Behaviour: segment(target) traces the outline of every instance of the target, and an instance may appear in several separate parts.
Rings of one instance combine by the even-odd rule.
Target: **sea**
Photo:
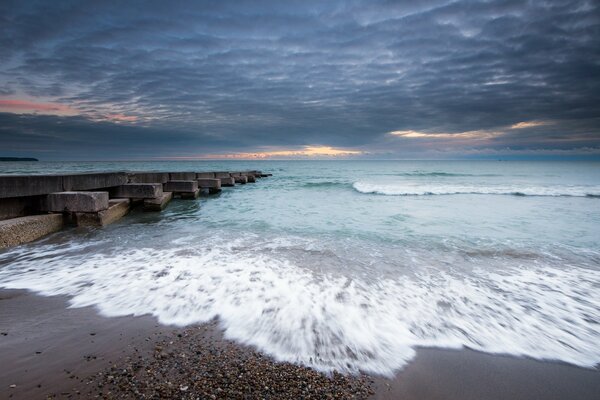
[[[37,241],[0,252],[0,287],[29,290],[44,296],[68,295],[71,307],[92,307],[106,317],[152,315],[163,325],[188,326],[217,319],[226,337],[242,344],[252,346],[278,360],[302,364],[324,372],[369,373],[390,376],[410,363],[419,347],[462,349],[561,362],[597,369],[600,362],[600,162],[534,161],[376,161],[334,160],[258,161],[126,162],[34,162],[0,163],[0,174],[69,173],[104,171],[215,171],[260,170],[273,176],[194,200],[173,200],[161,214],[134,210],[118,222],[103,228],[69,228]]]

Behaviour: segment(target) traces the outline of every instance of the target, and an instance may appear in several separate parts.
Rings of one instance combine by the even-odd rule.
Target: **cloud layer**
[[[491,1],[348,1],[342,2],[274,1],[68,2],[3,2],[0,6],[0,108],[0,138],[4,152],[65,159],[77,151],[80,158],[179,157],[238,152],[253,153],[265,150],[300,151],[307,146],[327,146],[381,157],[510,152],[545,152],[600,153],[600,10],[594,1]],[[390,135],[399,131],[418,132],[425,136]],[[16,105],[42,104],[45,108],[18,109]],[[76,109],[75,115],[51,111]],[[488,132],[479,138],[464,133]]]

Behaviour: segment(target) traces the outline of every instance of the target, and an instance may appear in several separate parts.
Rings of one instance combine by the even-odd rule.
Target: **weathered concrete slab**
[[[256,179],[254,175],[253,174],[250,174],[246,175],[246,176],[248,183],[255,183],[256,181]]]
[[[196,199],[198,198],[200,193],[200,189],[198,189],[194,192],[189,193],[187,192],[183,192],[179,193],[181,199]]]
[[[0,248],[5,248],[33,241],[63,228],[63,218],[62,214],[43,214],[41,215],[35,215],[16,218],[0,221]]]
[[[109,204],[109,196],[108,192],[67,192],[50,193],[47,197],[47,210],[51,212],[97,212],[107,209]]]
[[[63,191],[62,176],[58,175],[32,175],[28,176],[16,175],[2,175],[0,178],[0,198],[7,198],[27,196],[44,195],[55,192],[59,192]]]
[[[214,177],[217,178],[227,178],[231,177],[231,176],[230,172],[214,172]]]
[[[169,174],[169,180],[174,181],[179,180],[183,180],[187,181],[196,179],[196,173],[194,172],[174,172]]]
[[[235,186],[235,179],[232,177],[231,176],[227,177],[218,178],[221,182],[221,186],[224,187],[230,187]]]
[[[198,181],[194,179],[195,180],[171,180],[167,182],[163,185],[163,190],[167,192],[184,193],[195,193],[198,189]]]
[[[128,213],[130,209],[130,199],[111,199],[109,202],[109,208],[100,212],[92,213],[75,213],[74,218],[75,223],[79,226],[105,226],[118,220]]]
[[[111,197],[122,198],[142,199],[151,198],[158,198],[162,196],[163,190],[163,185],[160,183],[129,183],[118,187],[111,190]]]
[[[256,178],[261,178],[262,176],[262,175],[261,171],[251,170],[253,171],[246,171],[245,174],[249,176],[251,175],[255,177]]]
[[[199,179],[211,179],[215,178],[215,173],[213,172],[199,172],[201,173],[196,173],[196,178]]]
[[[132,172],[128,174],[129,183],[159,183],[163,184],[170,180],[169,173],[162,173],[148,172],[150,173],[142,172]]]
[[[34,196],[10,198],[0,198],[0,220],[25,216],[39,213],[46,210],[45,203],[46,205],[45,196]]]
[[[210,194],[214,194],[220,192],[221,190],[221,180],[219,179],[214,178],[212,179],[197,179],[198,184],[199,188],[203,189],[204,190],[208,190]]]
[[[128,183],[128,178],[126,172],[111,172],[109,173],[90,173],[80,174],[64,175],[62,178],[62,184],[63,186],[62,191],[76,191],[85,190],[100,189],[122,185]]]
[[[243,176],[240,175],[236,176],[231,176],[234,178],[235,182],[235,183],[244,184],[248,183],[248,180],[247,176]]]
[[[163,195],[161,197],[153,199],[145,199],[143,203],[143,207],[144,211],[159,211],[163,210],[172,199],[174,193],[170,192],[163,192]]]

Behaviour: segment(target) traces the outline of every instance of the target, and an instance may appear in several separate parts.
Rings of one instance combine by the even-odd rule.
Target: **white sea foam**
[[[153,314],[163,324],[187,325],[207,321],[218,316],[227,337],[254,346],[278,359],[307,365],[322,371],[369,372],[390,375],[414,356],[416,346],[457,347],[467,346],[482,351],[559,360],[590,368],[600,361],[600,271],[566,266],[560,268],[547,265],[512,266],[496,272],[475,267],[468,275],[423,266],[413,274],[370,280],[314,271],[273,254],[273,249],[293,243],[285,240],[260,249],[256,246],[247,247],[248,239],[230,242],[176,242],[166,250],[136,249],[105,253],[80,251],[61,258],[55,249],[45,255],[41,249],[34,257],[27,257],[25,250],[0,270],[0,287],[30,289],[45,295],[70,295],[73,307],[94,306],[105,316]]]
[[[448,183],[404,182],[387,182],[383,183],[379,182],[370,182],[358,181],[353,184],[353,188],[360,193],[396,196],[446,195],[469,194],[516,195],[531,196],[551,196],[556,197],[560,196],[581,197],[600,197],[600,186],[562,185],[557,186],[509,185],[477,185]]]

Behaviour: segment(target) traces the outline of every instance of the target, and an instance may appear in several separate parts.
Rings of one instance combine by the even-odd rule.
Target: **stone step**
[[[122,198],[139,199],[158,198],[162,196],[163,190],[163,185],[160,183],[129,183],[118,187],[111,191],[111,197]]]
[[[52,193],[47,196],[46,205],[48,211],[53,212],[96,212],[106,210],[109,205],[109,192],[60,192],[58,193]]]
[[[221,181],[221,186],[224,187],[231,187],[235,186],[235,180],[233,177],[229,176],[227,177],[216,178]]]
[[[171,172],[173,173],[169,173],[169,180],[173,181],[180,180],[195,180],[196,178],[196,173],[194,172]]]
[[[51,233],[58,231],[63,227],[64,223],[62,214],[44,214],[40,215],[34,215],[16,218],[0,221],[0,249],[18,245],[36,240]]]
[[[163,192],[162,196],[158,198],[152,199],[145,199],[143,202],[143,207],[144,211],[160,211],[164,209],[168,203],[172,200],[173,194],[172,192]]]
[[[235,181],[235,183],[243,184],[247,184],[248,182],[248,180],[247,176],[244,176],[240,175],[236,176],[232,175]]]
[[[197,179],[198,185],[201,189],[206,190],[208,190],[210,194],[214,194],[220,192],[221,190],[221,180],[219,179],[213,178],[215,179]]]
[[[130,209],[130,199],[111,199],[109,202],[109,208],[105,210],[94,213],[74,213],[73,219],[77,226],[105,226],[118,220],[127,214]]]
[[[197,191],[199,187],[198,182],[194,177],[194,180],[171,180],[167,182],[163,185],[163,191],[169,192],[180,193],[193,193]]]
[[[140,172],[133,172],[128,174],[129,183],[159,183],[163,184],[170,180],[169,173]]]

